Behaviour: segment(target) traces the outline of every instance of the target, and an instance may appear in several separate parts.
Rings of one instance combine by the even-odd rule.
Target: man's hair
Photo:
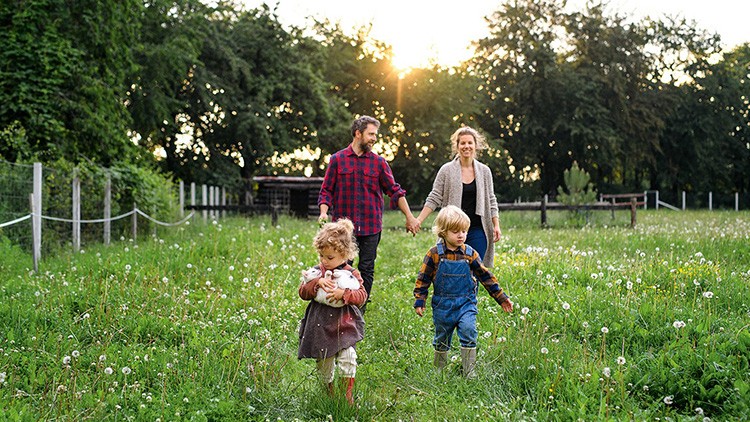
[[[356,136],[356,131],[360,131],[360,133],[363,133],[369,124],[374,124],[378,129],[380,126],[380,122],[373,117],[364,115],[353,121],[351,128],[351,134],[353,138]]]
[[[448,231],[458,231],[462,230],[467,231],[470,226],[470,219],[467,214],[458,207],[453,205],[448,205],[440,210],[436,218],[432,229],[434,234],[441,238],[445,238]]]

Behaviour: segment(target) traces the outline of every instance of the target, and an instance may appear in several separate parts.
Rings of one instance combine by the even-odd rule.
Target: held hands
[[[423,307],[418,307],[414,308],[416,313],[419,317],[422,317],[424,314],[425,308]]]
[[[411,233],[414,236],[419,232],[421,228],[421,224],[419,220],[412,215],[413,216],[407,216],[406,223],[406,230]]]

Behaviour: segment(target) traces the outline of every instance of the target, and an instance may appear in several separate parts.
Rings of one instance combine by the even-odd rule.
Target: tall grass
[[[298,324],[307,305],[297,297],[300,270],[314,264],[317,257],[310,245],[317,226],[315,222],[282,217],[274,228],[268,218],[232,218],[211,224],[161,231],[151,238],[123,241],[109,247],[92,246],[75,255],[65,253],[41,262],[41,274],[29,272],[31,258],[2,242],[0,309],[0,420],[339,420],[674,419],[750,419],[750,212],[639,212],[639,225],[631,230],[624,212],[612,221],[607,213],[593,213],[588,226],[579,228],[562,213],[550,215],[551,229],[539,229],[537,213],[502,213],[503,238],[497,246],[495,274],[516,305],[513,314],[505,314],[480,288],[478,377],[469,381],[460,376],[460,360],[453,360],[443,372],[433,370],[431,313],[420,319],[413,311],[412,287],[422,258],[435,239],[426,229],[415,237],[405,233],[401,214],[388,213],[377,262],[372,301],[366,312],[366,338],[358,344],[359,362],[354,409],[339,397],[327,398],[318,383],[313,362],[296,358]]]

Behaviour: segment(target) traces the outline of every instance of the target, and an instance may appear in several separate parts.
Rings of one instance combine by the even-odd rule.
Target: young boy
[[[432,298],[433,318],[435,329],[433,344],[435,348],[434,365],[441,369],[447,364],[447,353],[450,349],[453,331],[457,330],[460,343],[463,374],[468,378],[473,377],[476,360],[476,346],[478,334],[476,327],[477,303],[477,284],[472,275],[480,282],[505,312],[511,312],[513,304],[500,287],[495,277],[483,264],[477,252],[464,243],[470,224],[470,218],[457,206],[447,206],[442,208],[435,220],[433,231],[439,238],[437,244],[429,250],[424,259],[418,274],[414,291],[415,301],[414,307],[417,314],[422,318],[430,284],[434,284],[434,293]]]

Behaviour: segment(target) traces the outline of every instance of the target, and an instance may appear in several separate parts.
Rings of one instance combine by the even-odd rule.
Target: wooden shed
[[[305,218],[318,215],[319,211],[317,200],[323,180],[323,177],[273,176],[257,176],[252,179],[258,184],[257,204],[264,208],[276,207],[278,212]]]

